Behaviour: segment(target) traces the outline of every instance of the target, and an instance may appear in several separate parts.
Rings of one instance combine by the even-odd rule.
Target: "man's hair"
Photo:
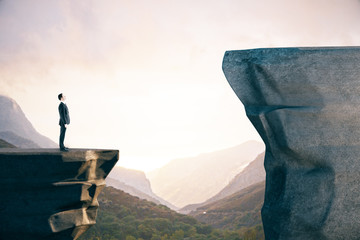
[[[60,93],[58,96],[58,98],[60,101],[63,96],[63,93]]]

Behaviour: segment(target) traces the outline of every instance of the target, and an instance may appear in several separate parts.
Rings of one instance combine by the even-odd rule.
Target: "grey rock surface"
[[[266,188],[264,205],[262,209],[262,219],[267,240],[287,239],[298,240],[359,239],[360,233],[360,111],[360,47],[334,47],[332,48],[294,48],[258,49],[226,52],[223,61],[223,70],[229,83],[245,107],[247,116],[260,134],[266,145],[265,165],[266,173]]]
[[[0,240],[39,240],[44,239],[61,240],[76,239],[95,223],[98,206],[97,196],[105,185],[105,179],[119,158],[119,150],[72,149],[68,152],[61,152],[57,149],[30,149],[0,148]]]

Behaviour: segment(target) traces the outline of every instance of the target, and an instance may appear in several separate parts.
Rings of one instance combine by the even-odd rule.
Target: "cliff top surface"
[[[92,152],[95,153],[112,153],[119,154],[119,150],[111,149],[93,149],[73,148],[66,152],[62,151],[61,151],[57,148],[37,148],[31,149],[11,148],[0,148],[0,155],[20,155],[24,154],[29,155],[56,155],[69,156],[73,156],[79,154],[84,154]]]

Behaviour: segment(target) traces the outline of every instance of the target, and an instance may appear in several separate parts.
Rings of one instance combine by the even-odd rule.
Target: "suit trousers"
[[[60,149],[65,148],[64,143],[65,136],[66,130],[66,128],[64,124],[62,124],[59,126],[61,127],[60,130],[59,147],[62,148]]]

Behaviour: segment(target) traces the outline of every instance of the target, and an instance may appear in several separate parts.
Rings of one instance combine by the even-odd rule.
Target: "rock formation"
[[[61,152],[56,149],[29,149],[1,148],[0,153],[0,240],[39,240],[44,239],[61,240],[76,239],[95,223],[98,205],[97,197],[105,184],[105,179],[117,161],[119,156],[118,150],[104,150],[72,149],[68,152]]]
[[[266,239],[270,240],[285,239],[297,240],[360,239],[360,160],[360,48],[336,48],[300,48],[260,49],[226,52],[223,61],[223,70],[229,83],[245,107],[247,116],[260,134],[266,145],[265,165],[266,173],[266,184],[265,201],[262,210],[262,216]]]

